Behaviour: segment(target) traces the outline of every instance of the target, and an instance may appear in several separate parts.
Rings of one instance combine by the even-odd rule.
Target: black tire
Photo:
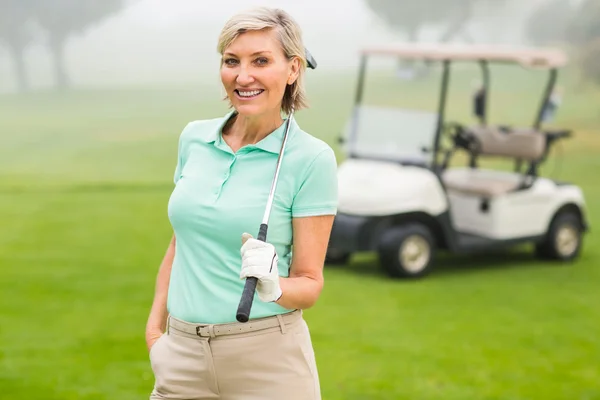
[[[347,252],[334,248],[328,247],[325,260],[325,264],[340,265],[344,265],[348,263],[351,253]]]
[[[391,228],[382,235],[378,248],[379,257],[381,265],[385,272],[392,278],[413,278],[422,277],[426,275],[430,272],[435,254],[435,240],[433,235],[429,228],[425,225],[420,223],[411,223],[404,225]],[[416,251],[418,259],[413,263],[407,258],[411,255],[407,253],[419,246],[420,248]]]
[[[566,211],[558,214],[553,220],[543,242],[536,245],[535,250],[536,255],[540,258],[549,260],[566,261],[571,261],[575,259],[579,256],[582,244],[583,227],[581,219],[579,215],[572,211]],[[572,242],[565,245],[564,240],[570,240]]]

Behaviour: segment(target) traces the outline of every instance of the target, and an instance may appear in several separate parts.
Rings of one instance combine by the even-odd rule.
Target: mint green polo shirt
[[[234,153],[221,136],[221,130],[227,120],[234,114],[232,110],[225,117],[190,122],[180,135],[177,162],[174,179],[175,186],[168,202],[168,215],[176,237],[176,247],[169,287],[167,306],[169,313],[176,318],[195,323],[219,323],[236,322],[235,316],[245,282],[239,278],[241,267],[241,236],[245,231],[257,237],[269,194],[285,129],[286,122],[258,143],[245,146]],[[292,218],[337,214],[337,161],[330,146],[302,130],[293,119],[290,128],[269,221],[267,241],[274,245],[279,259],[278,269],[281,276],[287,277],[292,256]],[[274,303],[262,303],[256,294],[249,318],[266,317],[290,311]]]

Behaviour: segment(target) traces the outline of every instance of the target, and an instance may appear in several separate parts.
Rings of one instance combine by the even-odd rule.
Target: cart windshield
[[[415,109],[365,105],[357,105],[354,110],[351,120],[347,124],[345,134],[347,151],[359,157],[376,158],[412,163],[423,163],[430,164],[433,156],[432,149],[435,139],[436,129],[438,122],[438,113]]]

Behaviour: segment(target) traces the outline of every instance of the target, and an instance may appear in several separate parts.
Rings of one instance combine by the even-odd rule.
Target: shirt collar
[[[269,152],[278,154],[280,151],[283,138],[288,122],[287,117],[280,126],[256,144],[252,145],[248,145],[248,147],[254,147]],[[216,146],[222,146],[226,145],[222,138],[222,130],[227,121],[236,113],[234,109],[225,115],[215,129],[212,130],[208,130],[204,136],[205,143],[215,143]],[[291,122],[290,133],[294,131],[297,127],[297,126],[294,118]]]

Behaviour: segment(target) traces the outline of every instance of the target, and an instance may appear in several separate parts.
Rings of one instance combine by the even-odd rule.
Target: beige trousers
[[[320,387],[316,364],[309,331],[300,310],[288,314],[240,323],[209,325],[193,324],[169,317],[167,332],[160,337],[150,349],[150,363],[156,379],[149,400],[168,399],[203,400],[208,399],[233,400],[321,400]]]

